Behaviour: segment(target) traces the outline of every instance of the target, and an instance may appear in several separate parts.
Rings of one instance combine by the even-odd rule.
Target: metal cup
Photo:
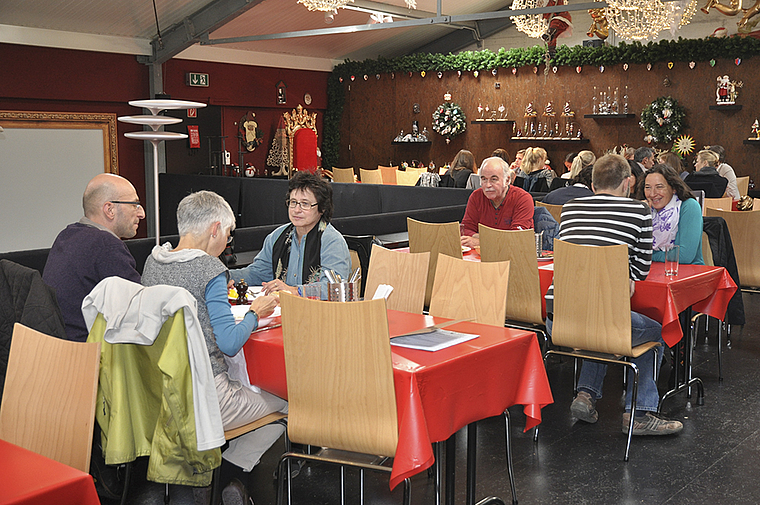
[[[360,280],[352,282],[328,283],[328,301],[334,301],[344,302],[351,301],[358,301],[360,292]]]

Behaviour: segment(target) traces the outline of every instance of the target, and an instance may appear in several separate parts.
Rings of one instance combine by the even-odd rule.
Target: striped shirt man
[[[575,244],[599,246],[626,244],[628,248],[630,278],[635,281],[646,279],[650,268],[652,256],[652,229],[651,212],[645,203],[629,198],[601,193],[591,196],[574,199],[563,206],[559,234],[558,238]],[[553,312],[553,284],[546,294],[547,315],[550,319]]]

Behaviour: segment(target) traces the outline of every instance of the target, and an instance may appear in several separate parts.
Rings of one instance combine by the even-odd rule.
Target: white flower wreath
[[[666,143],[673,141],[681,132],[684,127],[685,111],[683,107],[678,104],[676,100],[669,96],[667,97],[659,97],[642,110],[640,125],[648,134],[644,138],[647,142]]]
[[[432,126],[433,130],[446,137],[447,141],[452,137],[454,137],[464,132],[466,128],[466,117],[459,105],[449,102],[445,102],[437,107],[432,116],[433,120]]]

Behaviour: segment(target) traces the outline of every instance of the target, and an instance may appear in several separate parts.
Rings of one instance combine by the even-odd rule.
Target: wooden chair
[[[407,217],[407,223],[409,238],[409,247],[411,253],[430,252],[430,256],[425,296],[425,305],[429,306],[439,253],[456,258],[462,259],[459,224],[458,222],[442,223],[428,223],[415,220]]]
[[[546,208],[558,223],[560,223],[561,217],[562,205],[558,205],[548,204],[541,202],[535,202],[535,205]]]
[[[377,184],[383,184],[382,175],[380,171],[376,169],[366,169],[360,168],[360,179],[362,183]]]
[[[395,175],[396,179],[398,185],[409,186],[415,186],[415,185],[419,179],[419,172],[411,169],[407,169],[406,171],[397,170]]]
[[[544,321],[542,315],[542,299],[536,254],[534,234],[533,230],[498,230],[479,224],[479,232],[481,261],[486,262],[509,261],[511,266],[507,298],[506,313],[506,320],[527,324],[520,325],[508,324],[506,325],[526,329],[542,334],[542,351],[546,350],[548,340]]]
[[[760,211],[756,210],[748,211],[727,211],[710,208],[706,211],[708,216],[716,216],[721,217],[726,221],[733,245],[742,291],[759,292],[756,288],[760,287]]]
[[[369,271],[367,277],[365,296],[371,298],[380,284],[387,284],[393,286],[393,291],[386,301],[386,307],[389,309],[422,314],[424,306],[425,290],[427,280],[430,252],[410,253],[396,252],[377,245],[373,245],[369,263]]]
[[[727,211],[731,211],[733,201],[731,197],[724,197],[720,198],[704,198],[703,205],[703,215],[709,215],[706,213],[706,209],[719,209]]]
[[[398,423],[388,323],[384,299],[345,303],[325,302],[287,295],[281,295],[283,339],[289,404],[288,438],[293,442],[324,448],[314,454],[288,452],[282,456],[278,469],[277,503],[281,504],[284,466],[291,458],[360,467],[362,482],[364,469],[391,472],[391,467],[366,460],[366,455],[394,458],[398,442]],[[410,502],[410,480],[404,481],[404,503]],[[287,472],[289,499],[291,486],[290,471]]]
[[[657,342],[650,342],[634,347],[631,342],[630,292],[629,281],[628,248],[625,244],[601,247],[578,245],[555,239],[554,246],[554,296],[552,342],[558,348],[547,350],[545,360],[552,354],[568,356],[608,364],[618,364],[630,368],[633,373],[631,412],[635,414],[637,395],[639,371],[635,364],[621,359],[638,357],[647,352],[656,352]],[[624,459],[628,462],[634,415],[631,414]],[[559,350],[559,346],[572,349],[568,351]]]
[[[749,182],[750,178],[748,175],[743,177],[736,177],[736,181],[739,192],[741,196],[746,196],[748,192],[749,186]]]
[[[399,168],[398,166],[394,166],[390,167],[378,165],[378,169],[382,175],[383,184],[397,185],[396,174]]]
[[[16,323],[13,330],[4,391],[0,408],[0,438],[34,452],[87,473],[90,469],[90,465],[100,358],[100,344],[73,342],[52,337]]]
[[[332,171],[333,177],[333,182],[346,183],[355,183],[354,174],[354,168],[343,168],[333,167]]]
[[[504,326],[510,265],[509,261],[497,262],[473,262],[441,255],[438,261],[430,305],[430,315],[455,319],[472,319],[476,322],[502,327]]]

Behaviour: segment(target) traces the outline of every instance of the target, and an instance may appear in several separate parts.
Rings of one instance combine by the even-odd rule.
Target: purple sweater
[[[124,242],[109,232],[81,223],[73,223],[59,233],[50,251],[43,273],[44,282],[54,288],[63,316],[68,339],[76,341],[86,341],[88,333],[81,310],[81,303],[99,281],[111,276],[116,276],[140,283],[140,275],[136,270],[136,263]]]

